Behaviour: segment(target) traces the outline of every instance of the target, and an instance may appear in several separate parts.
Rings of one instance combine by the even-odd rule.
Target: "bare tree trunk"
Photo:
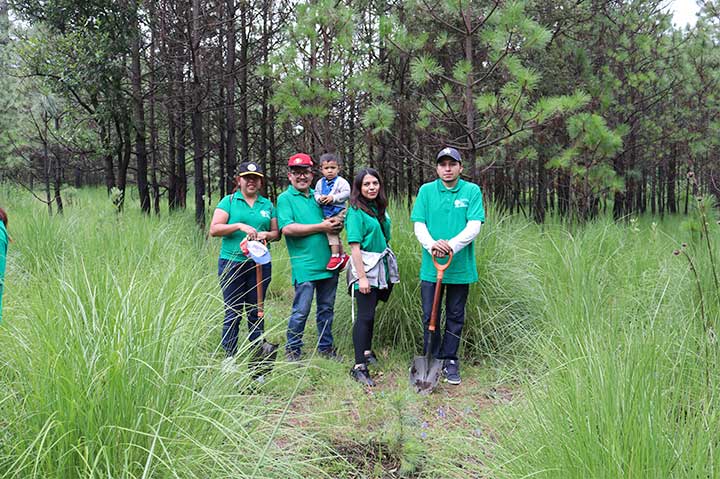
[[[54,159],[53,166],[53,184],[54,200],[56,204],[58,214],[63,214],[63,203],[61,194],[62,178],[62,153],[61,148],[58,144],[53,152]],[[59,119],[55,116],[54,122],[56,131],[59,131],[60,127]]]
[[[667,211],[672,214],[677,213],[676,183],[677,179],[677,145],[676,142],[671,151],[670,157],[667,170],[667,195],[666,199],[667,203]]]
[[[118,171],[118,187],[120,190],[122,195],[120,199],[119,198],[118,210],[122,211],[124,207],[124,203],[126,195],[127,176],[127,172],[132,153],[131,130],[131,126],[129,116],[127,111],[122,111],[122,124],[116,119],[116,127],[118,134],[122,139],[122,151]]]
[[[109,125],[103,121],[101,127],[101,137],[104,150],[104,155],[103,159],[105,182],[108,195],[111,193],[112,188],[116,186],[113,161],[113,155],[111,147],[112,145]]]
[[[204,148],[203,115],[202,105],[203,101],[202,82],[202,62],[200,48],[201,37],[200,28],[200,0],[192,0],[192,22],[191,45],[193,84],[193,107],[191,119],[193,138],[193,152],[195,199],[195,219],[197,224],[201,229],[205,229],[205,183],[203,171]]]
[[[133,36],[131,46],[131,73],[132,93],[135,139],[137,169],[136,174],[141,210],[145,213],[150,213],[150,202],[148,185],[147,180],[147,156],[145,134],[145,121],[143,99],[140,57],[140,53],[141,45],[139,20],[137,14],[137,6],[133,6],[135,10],[132,17],[133,24],[131,27]]]
[[[219,99],[221,107],[218,109],[217,116],[218,139],[218,143],[217,147],[219,176],[218,185],[220,199],[226,195],[228,181],[231,177],[231,173],[227,168],[227,129],[226,112],[222,107],[226,104],[225,89],[221,84],[219,87]],[[211,184],[212,179],[208,176],[208,183]]]
[[[270,79],[267,76],[262,79],[261,104],[260,138],[259,161],[263,171],[268,171],[268,150],[269,110],[270,89],[271,89]],[[262,23],[262,33],[260,49],[261,49],[261,60],[262,64],[267,64],[270,36],[270,21],[272,4],[272,0],[267,0],[263,2]]]
[[[186,155],[187,124],[185,119],[186,101],[185,76],[183,72],[183,66],[182,62],[178,61],[179,84],[180,88],[178,94],[179,100],[178,105],[177,122],[176,124],[178,128],[177,135],[176,161],[177,171],[177,187],[176,194],[178,207],[186,209],[187,186]]]
[[[176,113],[172,108],[167,108],[168,132],[168,184],[167,188],[168,202],[168,207],[169,211],[174,211],[178,206],[177,196],[176,151]]]
[[[225,92],[226,96],[225,107],[225,140],[226,144],[225,151],[225,171],[226,175],[222,180],[225,184],[228,192],[232,190],[234,185],[233,175],[235,173],[237,161],[237,117],[235,107],[235,96],[236,40],[236,18],[237,6],[235,0],[226,0],[226,35],[227,57],[225,69]]]
[[[155,20],[156,15],[153,1],[150,1],[151,41],[149,55],[149,100],[150,144],[151,172],[150,170],[153,208],[156,215],[160,215],[160,189],[158,181],[158,158],[159,154],[158,143],[158,131],[156,117],[156,92],[157,86],[155,81],[156,59],[155,53],[157,44],[157,28]]]
[[[534,215],[533,216],[536,223],[543,223],[545,218],[547,206],[547,171],[545,167],[545,148],[542,147],[543,140],[549,136],[544,131],[540,133],[539,141],[541,146],[538,150],[536,169],[537,179],[535,187]]]
[[[243,1],[240,7],[240,31],[241,41],[240,50],[239,89],[239,122],[241,149],[241,161],[249,161],[249,135],[248,112],[248,92],[249,34],[248,13],[251,3]]]
[[[51,192],[50,187],[51,163],[49,155],[48,134],[48,123],[49,121],[47,111],[42,111],[43,129],[43,134],[41,134],[43,146],[44,185],[46,201],[48,208],[48,212],[51,217],[53,213]]]

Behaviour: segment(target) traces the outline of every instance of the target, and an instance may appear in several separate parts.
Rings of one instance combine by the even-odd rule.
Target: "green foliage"
[[[657,226],[641,218],[634,226],[620,226],[601,220],[574,232],[547,229],[542,239],[548,242],[534,265],[543,277],[544,303],[537,305],[544,332],[533,340],[544,374],[529,378],[524,389],[527,397],[504,412],[506,440],[498,452],[496,474],[505,477],[526,477],[529,473],[541,477],[623,477],[652,475],[658,477],[712,476],[718,472],[713,431],[706,426],[717,420],[716,382],[720,379],[716,367],[710,367],[711,387],[706,387],[707,359],[704,349],[708,343],[699,317],[698,300],[687,264],[672,256],[679,233],[677,220]],[[707,255],[697,249],[698,263],[707,262]],[[711,290],[712,276],[703,276],[704,286]],[[718,361],[714,347],[709,361]]]
[[[438,75],[443,71],[441,66],[438,64],[437,60],[427,55],[422,55],[413,59],[410,64],[411,78],[417,85],[421,86],[428,82],[433,75]]]
[[[395,115],[395,113],[391,106],[385,103],[379,103],[368,108],[363,115],[362,121],[363,127],[370,128],[373,134],[377,134],[383,132],[388,133],[392,127]]]

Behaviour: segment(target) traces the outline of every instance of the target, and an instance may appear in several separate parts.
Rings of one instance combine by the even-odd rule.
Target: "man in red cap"
[[[303,152],[290,157],[288,162],[290,187],[278,197],[277,204],[278,225],[285,238],[291,262],[292,278],[295,294],[287,332],[286,356],[289,361],[296,361],[300,359],[303,344],[302,339],[306,321],[309,315],[314,293],[317,297],[316,320],[319,338],[318,351],[321,355],[333,359],[337,358],[331,330],[334,316],[334,304],[338,278],[338,271],[328,271],[326,267],[331,254],[326,235],[330,232],[339,232],[343,224],[336,218],[324,218],[322,210],[315,200],[313,191],[311,187],[313,176],[311,168],[313,164],[311,157]]]

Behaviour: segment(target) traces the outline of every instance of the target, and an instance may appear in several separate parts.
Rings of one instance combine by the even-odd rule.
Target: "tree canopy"
[[[719,196],[718,146],[720,6],[716,0],[705,1],[694,28],[675,28],[664,1],[481,0],[403,1],[183,0],[63,1],[0,0],[0,88],[0,179],[19,182],[62,211],[62,189],[102,183],[121,208],[128,185],[136,185],[142,211],[159,213],[162,200],[172,209],[185,208],[187,192],[194,192],[196,221],[203,225],[206,210],[231,189],[233,173],[239,161],[255,160],[268,169],[267,193],[272,197],[285,185],[284,164],[290,154],[336,152],[344,159],[346,177],[365,164],[379,168],[395,198],[413,195],[421,183],[433,177],[434,153],[447,144],[460,150],[465,160],[464,176],[482,186],[485,196],[501,210],[522,213],[542,223],[548,211],[582,221],[608,210],[618,219],[646,212],[661,214],[685,211],[694,189]]]

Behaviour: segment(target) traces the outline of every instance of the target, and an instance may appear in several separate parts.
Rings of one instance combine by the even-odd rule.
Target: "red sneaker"
[[[339,268],[343,262],[343,257],[337,256],[331,256],[331,257],[327,265],[326,264],[326,269],[329,270],[333,271]]]
[[[345,270],[349,263],[351,258],[351,256],[347,254],[343,254],[341,257],[342,262],[339,268],[340,272],[341,271]]]

